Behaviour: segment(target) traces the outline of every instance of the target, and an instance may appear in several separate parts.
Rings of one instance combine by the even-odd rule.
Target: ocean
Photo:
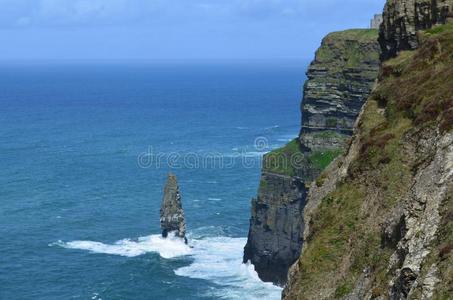
[[[0,299],[280,299],[281,288],[259,281],[252,265],[242,265],[242,255],[248,230],[251,197],[255,197],[259,183],[261,157],[265,153],[284,144],[297,136],[300,126],[300,102],[307,63],[303,61],[221,61],[217,62],[64,62],[2,63],[0,70]],[[174,238],[162,239],[159,234],[159,210],[167,175],[170,171],[177,175],[186,217],[189,246]]]

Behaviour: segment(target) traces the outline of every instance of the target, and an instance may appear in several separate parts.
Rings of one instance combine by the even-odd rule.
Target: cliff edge
[[[282,285],[286,282],[288,269],[300,255],[303,240],[304,224],[302,214],[309,185],[335,157],[342,153],[352,132],[354,122],[373,85],[378,73],[379,63],[379,46],[377,42],[378,30],[357,29],[332,33],[326,36],[307,72],[308,79],[304,87],[304,97],[301,108],[302,114],[302,127],[299,137],[284,147],[264,156],[261,179],[257,197],[252,200],[250,226],[247,243],[244,250],[244,262],[252,261],[260,279]]]
[[[368,100],[358,120],[352,142],[345,155],[340,157],[330,165],[317,181],[311,185],[304,213],[305,226],[303,251],[300,258],[291,268],[287,285],[283,293],[284,299],[450,299],[453,285],[453,196],[453,88],[453,24],[435,26],[425,31],[418,31],[414,51],[406,51],[406,44],[394,44],[394,38],[386,25],[381,27],[381,43],[384,49],[394,49],[398,56],[384,63],[380,72],[378,85]],[[389,0],[384,13],[384,20],[388,20],[393,7],[401,7],[412,1],[397,1]],[[400,17],[405,20],[423,20],[424,12],[413,14],[406,10],[410,14]],[[430,1],[429,11],[436,15],[438,6],[449,1]],[[414,1],[420,5],[429,1]],[[399,39],[405,31],[399,31]]]

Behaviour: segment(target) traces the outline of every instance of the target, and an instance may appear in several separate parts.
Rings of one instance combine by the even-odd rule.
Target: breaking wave
[[[254,266],[250,264],[242,264],[243,249],[247,239],[243,238],[217,237],[209,237],[205,238],[192,240],[193,248],[192,256],[194,260],[192,264],[188,266],[180,268],[175,271],[175,275],[199,279],[204,279],[216,284],[220,287],[210,291],[208,296],[212,296],[216,298],[239,299],[280,299],[281,295],[281,288],[269,283],[262,282],[255,271]]]
[[[59,245],[64,248],[71,249],[85,250],[94,253],[117,255],[129,257],[135,257],[150,252],[154,252],[159,253],[160,256],[167,259],[191,254],[192,249],[179,238],[172,236],[170,236],[166,239],[159,235],[149,235],[151,236],[141,237],[136,240],[126,239],[118,241],[113,244],[105,244],[100,242],[90,241],[79,241],[65,242],[59,241],[50,245]]]
[[[193,260],[190,265],[176,269],[175,275],[210,281],[219,287],[206,291],[206,296],[227,299],[280,299],[281,289],[273,284],[262,282],[255,271],[254,266],[250,264],[242,264],[243,249],[247,238],[236,238],[204,235],[196,233],[188,236],[190,246],[185,244],[181,239],[173,236],[165,239],[158,235],[152,235],[145,237],[141,237],[136,240],[124,239],[111,244],[92,241],[79,241],[65,242],[59,241],[49,246],[58,246],[69,249],[76,249],[88,251],[92,253],[98,253],[131,257],[142,255],[149,252],[155,252],[166,259],[186,256],[190,256]]]

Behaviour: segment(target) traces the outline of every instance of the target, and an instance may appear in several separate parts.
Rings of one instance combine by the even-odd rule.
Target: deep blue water
[[[155,64],[151,63],[7,64],[0,66],[0,299],[229,299],[278,298],[280,289],[259,281],[250,266],[241,265],[242,251],[247,233],[250,214],[250,200],[256,193],[259,180],[261,154],[297,136],[300,121],[299,105],[306,63],[285,61],[252,63],[239,62]],[[159,238],[159,211],[163,186],[170,168],[164,158],[180,156],[172,164],[172,171],[178,176],[186,218],[191,249],[172,239],[164,241]],[[254,149],[255,138],[264,138],[269,147]],[[160,166],[152,162],[150,153],[163,156]],[[225,165],[212,164],[211,156],[221,156]],[[196,159],[210,162],[203,166],[194,164]]]

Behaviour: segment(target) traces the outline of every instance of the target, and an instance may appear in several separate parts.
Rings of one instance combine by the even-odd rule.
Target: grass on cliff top
[[[293,176],[296,174],[296,170],[299,166],[300,162],[303,158],[303,154],[301,150],[300,140],[296,138],[283,147],[275,150],[265,155],[263,161],[263,169],[268,172],[273,173],[289,176]]]
[[[376,29],[350,29],[348,30],[333,32],[327,35],[328,38],[341,39],[355,40],[362,41],[372,41],[377,40],[379,33],[380,32]]]
[[[298,299],[315,299],[321,290],[330,292],[330,298],[341,298],[351,292],[356,281],[366,268],[372,272],[370,279],[373,283],[372,298],[387,296],[388,283],[393,274],[387,273],[388,260],[395,249],[395,245],[382,243],[381,224],[411,187],[413,169],[418,161],[403,149],[402,140],[404,135],[415,127],[438,126],[444,131],[452,129],[453,109],[453,23],[442,27],[436,27],[425,34],[420,48],[412,52],[404,52],[398,57],[385,63],[381,71],[380,82],[377,89],[367,102],[359,126],[360,146],[359,158],[351,163],[349,170],[349,176],[324,198],[312,219],[311,233],[303,255],[298,262],[300,271],[295,288]],[[439,242],[433,245],[437,249],[431,254],[433,261],[440,261],[439,270],[443,278],[452,278],[453,243],[452,236],[453,213],[451,195],[442,209],[442,229],[438,236]],[[448,279],[437,286],[436,295],[441,299],[449,294],[452,280]],[[428,260],[426,267],[431,265]]]
[[[360,67],[362,62],[367,61],[374,61],[378,62],[379,58],[378,43],[377,44],[378,31],[374,29],[352,29],[350,30],[335,32],[331,33],[325,37],[321,46],[316,53],[316,61],[329,65],[329,72],[332,73],[342,72],[344,67],[351,68]],[[364,44],[370,44],[375,43],[376,51],[370,51],[369,47],[364,48]],[[341,53],[342,60],[338,60],[339,53]]]

